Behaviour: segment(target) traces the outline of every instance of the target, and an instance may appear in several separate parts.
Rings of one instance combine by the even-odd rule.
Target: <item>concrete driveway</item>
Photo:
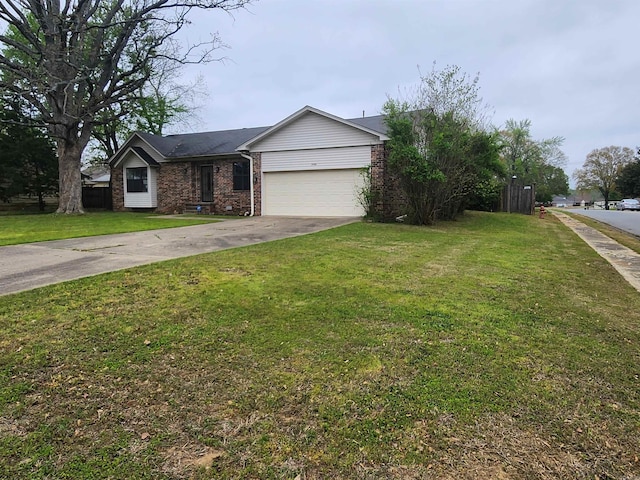
[[[357,218],[304,218],[282,217],[249,217],[220,222],[194,226],[52,241],[11,246],[0,247],[0,296],[65,281],[156,262],[281,239],[316,232],[359,221]]]

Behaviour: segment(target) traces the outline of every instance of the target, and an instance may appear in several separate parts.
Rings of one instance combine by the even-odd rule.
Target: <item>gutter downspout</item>
[[[255,214],[255,210],[254,187],[254,166],[253,159],[250,155],[240,152],[241,156],[246,159],[250,161],[250,200],[251,198],[250,207],[250,215],[252,218]]]

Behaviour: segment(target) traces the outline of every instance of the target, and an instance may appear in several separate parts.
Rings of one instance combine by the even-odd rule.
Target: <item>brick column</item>
[[[111,178],[112,200],[112,205],[113,211],[124,211],[124,197],[123,174],[123,168],[120,166],[115,168],[111,168]]]
[[[372,193],[377,194],[377,201],[374,208],[377,215],[384,219],[385,193],[385,182],[386,160],[385,149],[384,144],[380,144],[371,146],[371,168],[370,172],[371,178],[371,185]]]
[[[376,208],[377,213],[385,221],[390,221],[401,215],[406,214],[406,198],[402,189],[397,175],[390,169],[388,164],[389,150],[386,144],[372,146],[371,168],[372,188],[377,191],[379,196]]]
[[[250,153],[253,160],[253,177],[251,181],[255,180],[253,185],[254,191],[254,213],[257,217],[261,215],[261,206],[262,180],[261,157],[261,152]]]

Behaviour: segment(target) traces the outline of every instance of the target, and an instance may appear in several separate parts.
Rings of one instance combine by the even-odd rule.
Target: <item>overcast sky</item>
[[[183,132],[273,125],[307,104],[344,118],[379,114],[387,96],[398,97],[398,92],[419,82],[418,65],[425,74],[431,70],[434,60],[438,69],[454,64],[471,76],[480,74],[480,94],[493,113],[492,123],[499,128],[508,119],[530,119],[535,139],[564,136],[563,151],[568,155],[567,174],[582,166],[589,151],[614,144],[634,148],[640,145],[640,61],[638,29],[640,0],[259,0],[246,11],[237,11],[233,18],[220,12],[199,12],[182,37],[190,41],[207,39],[208,32],[217,31],[230,48],[221,53],[229,59],[225,62],[191,67],[185,71],[185,80],[199,73],[204,76],[208,97],[200,100],[199,123],[176,129]]]

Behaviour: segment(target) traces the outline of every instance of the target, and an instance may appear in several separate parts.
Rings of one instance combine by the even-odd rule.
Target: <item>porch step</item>
[[[188,214],[211,214],[213,205],[209,203],[190,203],[185,205],[183,213]],[[200,207],[200,210],[197,208]]]

